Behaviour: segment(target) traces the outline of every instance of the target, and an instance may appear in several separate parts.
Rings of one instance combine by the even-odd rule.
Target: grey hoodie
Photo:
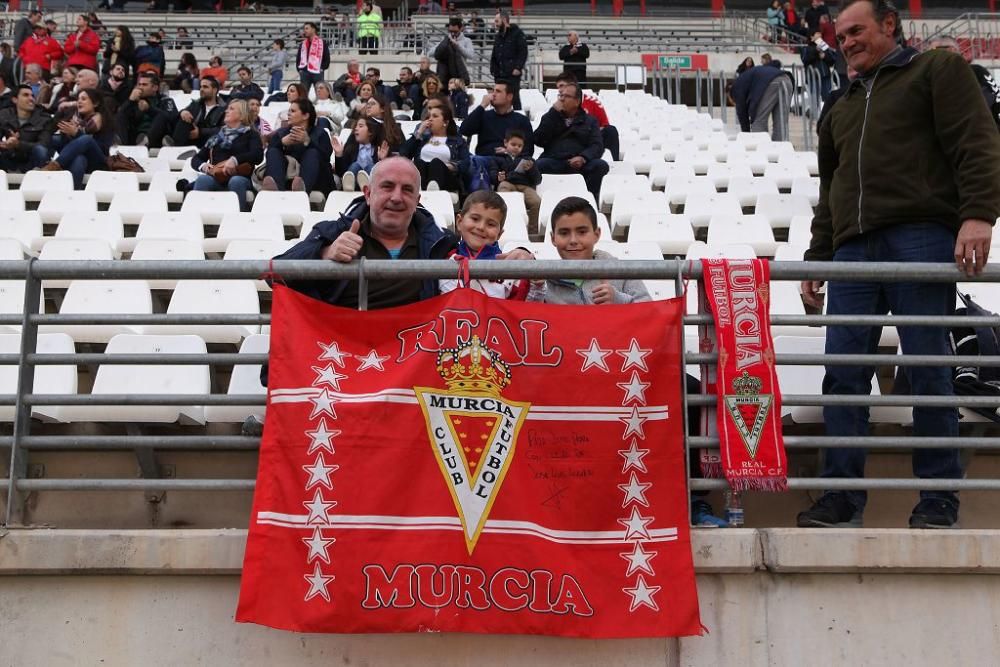
[[[563,279],[548,279],[546,283],[545,303],[575,305],[592,305],[591,294],[592,290],[604,281],[597,279],[585,280],[579,287],[574,281]],[[607,281],[615,290],[614,304],[624,304],[651,301],[649,294],[641,280],[631,279],[616,279]],[[613,255],[601,250],[595,250],[594,259],[606,260],[615,259]]]

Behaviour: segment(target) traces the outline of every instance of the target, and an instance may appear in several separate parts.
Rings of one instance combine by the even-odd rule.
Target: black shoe
[[[910,528],[921,529],[938,529],[955,527],[958,519],[958,508],[955,503],[945,499],[937,498],[924,498],[913,509],[909,522]]]
[[[857,511],[844,493],[830,492],[824,494],[811,508],[798,514],[797,519],[797,527],[862,527],[862,517],[861,512]]]

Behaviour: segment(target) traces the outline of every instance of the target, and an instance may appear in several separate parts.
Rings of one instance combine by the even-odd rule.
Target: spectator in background
[[[263,100],[264,92],[259,85],[254,82],[251,69],[244,64],[237,69],[239,83],[230,89],[228,97],[229,100],[238,99],[256,99]]]
[[[948,36],[943,36],[932,41],[931,45],[932,49],[941,49],[962,55],[969,64],[975,76],[986,105],[998,128],[1000,128],[1000,87],[987,69],[981,65],[972,63],[972,50],[963,53],[954,37]]]
[[[100,88],[100,81],[97,73],[93,70],[81,68],[76,73],[74,82],[64,96],[60,91],[58,103],[50,102],[51,112],[56,115],[56,120],[60,120],[76,113],[79,93],[84,90]],[[113,99],[108,98],[108,110],[113,113],[117,106]],[[57,95],[53,93],[52,100],[56,99]]]
[[[559,53],[559,59],[565,63],[563,71],[573,74],[579,82],[587,82],[587,73],[586,62],[590,55],[588,46],[579,42],[579,34],[575,31],[570,31],[568,35],[567,43],[560,48]]]
[[[748,56],[743,60],[737,68],[736,73],[737,77],[747,70],[755,66],[753,58]]]
[[[389,99],[396,109],[403,111],[413,111],[417,103],[419,96],[419,85],[415,83],[413,71],[410,67],[403,66],[400,70],[397,85],[392,88],[392,94]]]
[[[105,97],[97,89],[91,88],[79,92],[77,99],[77,112],[70,118],[57,122],[57,132],[52,141],[52,148],[58,152],[58,157],[39,169],[46,171],[56,171],[67,170],[71,172],[75,189],[82,189],[84,175],[97,170],[105,169],[110,147],[114,143],[115,131],[113,117],[110,107]]]
[[[9,87],[8,82],[12,80],[4,70],[0,69],[0,110],[14,105],[15,91]]]
[[[507,81],[513,93],[513,108],[518,111],[521,107],[519,93],[519,88],[528,53],[527,41],[519,26],[510,24],[510,13],[506,10],[498,10],[494,18],[494,24],[496,31],[490,64],[490,72],[495,79]]]
[[[820,24],[822,16],[826,16],[828,20],[830,15],[829,10],[825,4],[824,0],[811,0],[811,6],[805,11],[804,18],[805,28],[808,34],[813,34],[817,32],[821,32],[821,28]],[[837,43],[835,38],[832,43]]]
[[[375,93],[375,85],[367,80],[357,86],[355,94],[349,104],[348,118],[352,121],[361,116],[367,102]]]
[[[542,177],[531,155],[524,152],[528,138],[522,130],[512,129],[507,132],[502,151],[493,158],[497,174],[497,192],[522,192],[529,219],[529,229],[537,232],[540,207],[541,201],[536,189]]]
[[[136,66],[135,54],[136,50],[135,44],[132,34],[127,26],[118,26],[113,37],[108,40],[104,53],[104,61],[105,71],[119,64],[124,67],[126,76],[130,75]]]
[[[289,126],[276,131],[270,139],[265,157],[266,161],[265,175],[262,185],[262,190],[287,190],[312,192],[315,188],[327,191],[332,183],[331,159],[333,152],[328,133],[317,127],[317,117],[314,105],[306,98],[301,98],[291,103],[288,112]],[[289,158],[294,158],[299,164],[299,175],[288,178]]]
[[[325,119],[330,123],[332,132],[339,132],[343,127],[348,115],[348,106],[341,101],[334,100],[331,86],[326,82],[321,82],[315,85],[316,98],[315,105],[318,116]]]
[[[177,109],[172,99],[167,95],[161,95],[159,91],[160,85],[159,77],[151,70],[139,74],[136,84],[124,105],[119,108],[115,126],[120,139],[119,143],[131,145],[145,145],[156,148],[161,147],[165,136],[169,134],[177,120]]]
[[[48,35],[56,40],[56,33],[58,29],[58,25],[56,21],[50,18],[45,20],[45,25]]]
[[[57,41],[49,35],[44,24],[39,23],[34,26],[33,34],[20,45],[19,53],[23,66],[36,65],[42,70],[42,78],[49,81],[52,65],[63,57],[63,50]]]
[[[470,103],[470,96],[466,91],[464,82],[458,78],[452,78],[449,82],[449,98],[455,117],[459,119],[463,119],[467,117]]]
[[[65,40],[64,51],[67,57],[66,65],[81,68],[86,68],[94,71],[98,70],[97,56],[101,49],[101,41],[99,35],[89,26],[89,18],[84,14],[79,14],[76,19],[76,31],[70,34]]]
[[[819,32],[824,40],[835,52],[839,52],[839,43],[837,39],[835,24],[831,16],[827,13],[820,16],[819,22],[820,28]]]
[[[823,39],[819,33],[815,33],[806,45],[800,50],[800,56],[803,63],[807,68],[812,68],[819,77],[820,85],[820,99],[824,102],[828,100],[832,87],[832,73],[836,66],[836,53]]]
[[[511,86],[505,81],[497,81],[491,92],[483,97],[481,104],[476,106],[462,124],[460,131],[467,138],[477,135],[476,156],[491,157],[502,152],[507,135],[510,130],[518,130],[524,135],[525,145],[522,152],[527,156],[533,155],[534,149],[532,124],[527,117],[513,110],[513,92]]]
[[[236,193],[242,211],[248,211],[247,194],[251,185],[250,176],[255,166],[263,160],[263,146],[261,136],[254,128],[250,105],[257,100],[235,100],[226,107],[223,125],[205,144],[191,160],[192,167],[201,173],[192,186],[195,191],[228,191]]]
[[[448,97],[442,87],[441,82],[437,76],[432,74],[423,78],[420,89],[420,104],[418,109],[414,116],[414,120],[418,120],[422,119],[429,100]]]
[[[166,62],[160,36],[158,32],[151,32],[148,37],[145,44],[136,48],[135,56],[137,72],[149,71],[154,73],[159,77],[164,76]]]
[[[597,200],[604,175],[608,173],[609,165],[601,158],[604,147],[597,121],[582,109],[582,90],[578,84],[568,84],[560,91],[553,107],[543,115],[534,136],[534,144],[544,147],[544,151],[535,164],[543,175],[547,173],[561,174],[578,173],[582,175],[591,194]]]
[[[60,81],[47,89],[46,94],[36,100],[36,104],[44,108],[51,113],[55,113],[58,109],[60,103],[66,101],[73,94],[76,83],[76,79],[77,71],[76,67],[65,66],[61,74]]]
[[[36,100],[42,97],[48,97],[48,84],[44,81],[42,68],[35,62],[24,67],[24,78],[23,82],[30,86]]]
[[[414,82],[421,86],[424,79],[428,76],[435,75],[435,71],[431,69],[431,62],[429,56],[423,55],[419,58],[418,65],[418,69],[414,74]]]
[[[457,194],[462,188],[461,177],[465,173],[469,156],[468,144],[459,133],[449,106],[445,105],[429,110],[427,119],[422,122],[400,149],[400,155],[412,159],[421,176],[421,181],[425,190],[446,190]]]
[[[434,56],[437,63],[437,75],[440,81],[448,81],[453,78],[461,79],[465,85],[469,85],[470,81],[467,63],[475,57],[475,50],[472,42],[462,31],[463,24],[461,18],[454,17],[449,19],[446,36],[437,46],[434,51]]]
[[[374,11],[373,3],[369,0],[364,0],[362,9],[357,18],[357,34],[359,50],[359,54],[364,55],[370,54],[374,55],[378,53],[382,27],[382,15]]]
[[[228,77],[228,68],[223,65],[223,59],[219,56],[215,55],[210,58],[208,67],[202,69],[199,78],[212,77],[217,81],[220,87],[224,87]]]
[[[181,26],[177,28],[176,36],[171,48],[178,50],[189,50],[194,48],[193,41],[190,37],[186,27]]]
[[[747,70],[737,78],[733,85],[732,93],[741,130],[745,132],[768,132],[769,120],[771,124],[770,130],[773,141],[786,141],[788,136],[788,122],[792,90],[792,81],[779,67],[763,64]]]
[[[350,103],[354,96],[354,91],[362,83],[362,77],[360,71],[360,62],[355,59],[350,59],[347,64],[347,71],[337,79],[333,85],[333,91],[341,96],[345,103]]]
[[[386,99],[380,95],[376,94],[369,99],[364,108],[363,113],[363,117],[374,118],[379,120],[383,123],[384,129],[384,135],[392,153],[398,152],[404,141],[402,130],[393,115]]]
[[[268,90],[268,95],[279,90],[283,79],[284,70],[287,64],[287,53],[283,39],[276,39],[272,44],[272,50],[268,64],[269,81]]]
[[[250,117],[250,125],[260,135],[262,143],[266,144],[273,130],[268,121],[260,116],[261,101],[252,98],[248,101],[248,106]]]
[[[303,37],[298,50],[297,66],[300,76],[300,82],[308,89],[323,79],[330,62],[330,56],[327,44],[319,35],[319,29],[316,23],[310,21],[303,25]]]
[[[99,87],[104,95],[113,99],[115,104],[116,109],[120,108],[128,98],[132,86],[126,75],[126,68],[121,62],[111,67],[108,74],[101,83]]]
[[[597,121],[604,146],[611,154],[614,161],[620,161],[620,136],[616,127],[611,125],[603,104],[597,96],[583,92],[582,106],[583,110]],[[565,86],[579,84],[572,74],[564,72],[558,76],[556,81],[557,89],[561,91]]]
[[[791,0],[786,0],[783,6],[783,19],[787,30],[799,35],[804,35],[805,33],[803,26],[802,26],[797,13],[795,9],[794,4]]]
[[[189,52],[182,54],[178,64],[178,68],[173,78],[170,82],[169,87],[172,90],[181,90],[184,92],[189,93],[198,88],[201,74],[201,70],[195,56]]]
[[[12,47],[15,52],[19,50],[22,44],[33,35],[35,25],[42,22],[42,12],[36,9],[28,12],[28,14],[15,22],[13,28],[13,43]]]
[[[769,39],[772,41],[779,41],[781,29],[785,27],[784,20],[784,11],[780,0],[772,0],[767,10],[767,21],[770,31]]]
[[[206,143],[222,126],[226,105],[219,97],[219,84],[211,75],[201,78],[199,90],[199,98],[191,102],[187,108],[180,112],[178,120],[173,130],[170,144],[177,146],[187,146],[194,145],[202,148]]]
[[[22,173],[41,166],[47,163],[50,155],[49,145],[51,141],[51,116],[36,105],[34,96],[29,85],[21,84],[16,88],[12,105],[0,109],[0,170]]]
[[[342,144],[337,136],[332,137],[332,145],[335,157],[335,172],[342,180],[342,191],[352,192],[359,186],[362,190],[369,185],[371,172],[378,161],[385,159],[390,155],[390,148],[384,137],[384,126],[380,119],[363,117],[359,119],[346,142]]]
[[[375,90],[375,94],[388,98],[391,94],[391,87],[383,83],[381,79],[381,73],[379,67],[367,67],[365,75],[365,80],[373,84]]]
[[[14,79],[14,51],[9,43],[4,42],[0,44],[0,74],[8,84],[13,83]]]

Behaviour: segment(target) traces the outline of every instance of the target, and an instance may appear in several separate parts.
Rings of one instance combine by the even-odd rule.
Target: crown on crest
[[[734,392],[740,396],[754,396],[760,393],[762,386],[762,382],[759,378],[749,375],[748,371],[743,371],[742,375],[733,380],[732,385]]]
[[[499,354],[482,344],[478,336],[474,335],[469,341],[459,341],[455,348],[443,349],[437,354],[437,370],[450,390],[481,391],[499,396],[500,392],[510,384],[511,374],[509,366],[500,358]]]

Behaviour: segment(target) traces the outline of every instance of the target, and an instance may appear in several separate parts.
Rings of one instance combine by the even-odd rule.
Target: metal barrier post
[[[701,114],[702,108],[702,80],[701,71],[699,68],[695,73],[695,104],[697,113]]]
[[[31,316],[39,313],[41,297],[41,280],[33,276],[33,268],[38,259],[32,259],[28,264],[25,280],[24,302],[20,346],[14,427],[11,447],[6,510],[4,525],[9,528],[12,523],[24,523],[24,495],[17,489],[18,481],[27,477],[28,463],[28,454],[21,446],[23,439],[30,435],[31,417],[32,408],[23,401],[24,396],[33,393],[34,387],[35,365],[29,361],[29,354],[36,352],[38,328],[31,320]]]
[[[682,104],[682,96],[681,79],[679,65],[675,64],[672,68],[674,73],[675,79],[675,99],[677,104]]]
[[[728,99],[725,88],[726,79],[724,70],[720,70],[719,75],[720,94],[721,102],[721,119],[725,125],[728,121]]]

